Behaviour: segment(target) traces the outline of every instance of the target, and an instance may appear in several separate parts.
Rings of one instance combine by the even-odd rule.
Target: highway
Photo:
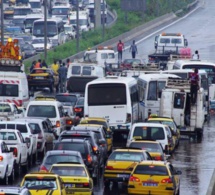
[[[178,148],[173,155],[171,159],[172,164],[182,171],[181,179],[180,192],[181,195],[205,195],[215,166],[215,153],[214,149],[215,137],[215,117],[212,115],[210,122],[206,123],[205,126],[202,141],[198,143],[186,139],[182,139]],[[194,12],[183,18],[173,24],[163,28],[162,30],[157,29],[156,34],[163,32],[175,32],[184,34],[188,40],[189,45],[192,49],[192,51],[199,50],[200,58],[210,61],[215,62],[215,54],[214,56],[215,48],[214,42],[215,20],[215,16],[214,12],[215,8],[215,0],[206,0],[204,3],[200,1],[198,9]],[[148,34],[145,34],[141,37],[136,38],[136,42],[138,43],[138,58],[146,59],[148,54],[154,52],[154,38],[155,34],[152,32]],[[103,183],[101,177],[101,184],[94,189],[96,195],[109,194],[119,195],[126,194],[120,185],[119,188],[115,188],[110,192],[103,193]],[[130,58],[131,54],[126,50],[123,54],[123,58]],[[129,47],[132,42],[126,42],[124,46]],[[18,184],[21,178],[20,177],[16,183]],[[35,166],[33,170],[37,169]]]

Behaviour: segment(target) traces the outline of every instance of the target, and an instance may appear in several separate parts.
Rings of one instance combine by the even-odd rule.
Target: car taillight
[[[89,183],[83,183],[83,187],[85,188],[89,188]]]
[[[95,153],[98,149],[96,146],[93,146],[93,150]]]
[[[13,152],[13,156],[16,157],[17,157],[18,153],[18,152],[17,148],[14,148]]]
[[[90,164],[92,162],[92,158],[88,153],[87,160]]]
[[[41,167],[40,165],[40,171],[47,172],[48,172],[47,168],[46,167],[42,165]]]
[[[66,120],[66,125],[72,125],[73,124],[72,120]]]
[[[74,108],[74,112],[82,112],[82,108]]]
[[[131,122],[131,114],[127,113],[126,120],[127,123]]]
[[[138,177],[130,176],[129,181],[138,182],[140,182],[140,179]]]
[[[154,160],[158,161],[162,161],[162,159],[163,161],[162,156],[156,156],[155,155]]]
[[[56,127],[60,127],[60,121],[56,121]]]
[[[164,178],[166,179],[162,179],[161,182],[162,183],[173,183],[171,178]]]
[[[2,157],[4,156],[0,156],[0,162],[2,162],[4,158]]]
[[[105,169],[108,170],[112,170],[115,169],[111,166],[106,166]]]

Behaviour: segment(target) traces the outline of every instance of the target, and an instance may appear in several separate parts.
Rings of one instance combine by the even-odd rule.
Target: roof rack
[[[189,79],[175,78],[169,78],[167,79],[166,88],[184,89],[190,89],[190,81]]]

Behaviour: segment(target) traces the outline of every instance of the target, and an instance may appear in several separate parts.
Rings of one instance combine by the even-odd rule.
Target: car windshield
[[[40,176],[36,177],[26,177],[23,185],[27,188],[30,189],[37,189],[37,190],[41,189],[46,190],[44,189],[55,190],[57,189],[57,185],[56,178],[50,177],[51,178]]]
[[[70,166],[66,167],[67,166],[54,166],[53,168],[52,166],[51,172],[52,172],[59,175],[60,176],[71,176],[86,177],[87,175],[85,169],[82,167],[77,167],[73,166],[75,167]]]
[[[144,160],[144,157],[142,153],[140,152],[130,152],[124,151],[122,152],[117,151],[113,152],[109,158],[109,160],[118,161],[139,161],[137,162]]]
[[[71,103],[72,106],[74,106],[77,100],[77,97],[72,95],[68,95],[64,94],[66,95],[56,95],[56,99],[60,102],[66,102]]]
[[[175,125],[173,121],[169,121],[155,120],[150,120],[147,122],[154,123],[158,123],[166,125],[170,127],[171,127],[172,130],[176,131],[177,127]]]
[[[55,106],[47,105],[30,105],[29,109],[28,110],[27,116],[30,117],[43,117],[52,118],[56,118],[56,111]]]
[[[161,140],[165,139],[164,129],[161,127],[135,127],[133,135],[134,139],[136,137],[143,139],[154,140]]]
[[[0,104],[0,112],[11,112],[11,107],[7,104]]]
[[[138,165],[135,170],[134,173],[134,174],[149,175],[163,175],[168,176],[168,172],[166,167],[165,166],[161,166],[147,165]]]
[[[80,158],[78,156],[68,155],[70,154],[65,154],[61,153],[63,154],[59,154],[47,156],[47,158],[45,160],[45,164],[52,165],[52,164],[56,164],[62,162],[81,162]]]
[[[29,44],[26,44],[22,46],[22,49],[25,50],[33,50],[35,48],[33,46]]]
[[[152,143],[136,142],[132,142],[129,147],[134,148],[139,148],[143,150],[147,150],[149,152],[156,152],[163,153],[162,149],[160,145],[156,143]]]
[[[76,104],[77,105],[84,105],[84,98],[79,98]]]

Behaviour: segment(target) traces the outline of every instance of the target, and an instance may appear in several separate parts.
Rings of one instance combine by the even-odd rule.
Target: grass
[[[93,31],[83,33],[79,43],[79,50],[82,51],[86,50],[88,48],[115,37],[134,28],[159,16],[163,15],[172,11],[174,12],[180,9],[184,9],[186,12],[186,5],[193,2],[195,0],[146,0],[146,6],[147,8],[145,12],[143,17],[142,13],[138,12],[127,12],[127,21],[125,21],[125,14],[120,8],[120,0],[107,0],[108,5],[110,6],[111,10],[116,10],[118,18],[115,24],[110,28],[105,29],[105,36],[103,41],[102,36],[102,29],[97,29]],[[54,59],[64,59],[68,57],[77,53],[76,46],[76,40],[73,40],[57,47],[53,51],[48,51],[46,61],[48,65],[52,64]],[[27,71],[31,65],[32,61],[28,60],[25,60],[25,65]],[[44,55],[42,53],[39,58],[44,59]]]

